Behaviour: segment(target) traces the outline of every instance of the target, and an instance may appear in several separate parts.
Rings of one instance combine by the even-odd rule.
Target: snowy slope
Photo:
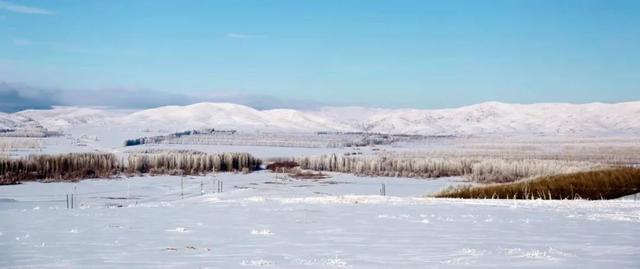
[[[15,121],[15,119],[12,115],[0,112],[0,129],[10,129],[14,128],[14,127],[19,124]]]
[[[351,127],[340,124],[337,124],[325,118],[307,114],[299,111],[287,109],[281,109],[265,111],[260,111],[246,106],[227,103],[199,103],[186,106],[168,106],[140,111],[122,118],[122,123],[127,124],[145,123],[154,126],[161,126],[172,127],[179,126],[183,128],[206,128],[273,131],[309,131],[332,130],[347,130]]]
[[[36,121],[28,117],[23,116],[18,114],[9,114],[0,112],[0,130],[5,130],[28,129],[41,129],[40,124]]]
[[[385,109],[347,108],[323,108],[311,113],[333,117],[336,121],[349,123],[355,127],[363,127],[372,132],[412,134],[439,135],[508,133],[561,134],[620,133],[640,134],[640,102],[633,102],[613,104],[592,103],[586,104],[548,103],[526,105],[520,104],[509,104],[494,102],[488,102],[475,105],[452,109],[421,110],[415,109],[397,109],[393,110]],[[360,115],[361,119],[355,118],[340,119],[340,115]]]
[[[79,125],[86,124],[94,124],[98,125],[107,123],[112,119],[122,116],[118,111],[94,108],[72,107],[54,107],[53,109],[37,110],[26,110],[15,113],[13,115],[32,119],[40,123],[44,127],[50,130],[60,130]]]
[[[156,126],[181,126],[189,128],[222,128],[232,126],[244,126],[252,128],[266,127],[267,121],[257,110],[245,106],[226,103],[200,103],[186,106],[168,106],[139,111],[122,118],[122,124],[148,124]]]
[[[227,103],[201,103],[185,106],[167,106],[133,112],[133,113],[92,108],[60,107],[49,110],[29,110],[11,114],[0,114],[0,126],[20,126],[31,119],[51,130],[63,130],[80,126],[105,126],[135,128],[152,128],[168,130],[182,130],[194,128],[206,128],[267,131],[300,132],[327,131],[363,131],[398,134],[441,135],[514,134],[543,134],[548,135],[559,134],[568,135],[615,134],[640,135],[640,102],[632,102],[612,104],[595,103],[583,104],[552,103],[530,104],[510,104],[494,102],[488,102],[459,108],[426,110],[422,109],[389,109],[354,107],[329,107],[307,110],[278,109],[268,110],[257,110],[246,106]]]

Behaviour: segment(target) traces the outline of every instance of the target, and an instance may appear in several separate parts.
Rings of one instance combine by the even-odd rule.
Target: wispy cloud
[[[1,9],[12,12],[19,13],[27,14],[46,15],[51,15],[56,14],[52,11],[41,8],[29,6],[20,5],[5,1],[0,1],[0,9]]]
[[[226,36],[227,38],[236,39],[247,39],[254,38],[263,37],[263,35],[258,35],[242,33],[227,33]]]
[[[22,38],[13,38],[12,41],[13,44],[17,46],[29,46],[34,44],[34,42],[30,40]]]

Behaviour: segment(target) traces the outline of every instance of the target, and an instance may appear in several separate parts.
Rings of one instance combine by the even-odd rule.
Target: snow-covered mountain
[[[9,114],[0,113],[0,128],[36,123],[49,129],[62,130],[79,126],[121,126],[135,128],[162,128],[166,130],[182,130],[194,128],[207,128],[270,131],[308,132],[317,131],[361,131],[400,134],[443,135],[518,134],[623,134],[640,135],[640,101],[614,104],[595,103],[583,104],[551,103],[531,104],[512,104],[489,102],[459,108],[426,110],[422,109],[388,109],[353,107],[329,107],[307,110],[277,109],[271,110],[257,110],[246,106],[227,103],[201,103],[185,106],[168,106],[131,112],[116,111],[92,108],[60,107],[49,110],[30,110]]]

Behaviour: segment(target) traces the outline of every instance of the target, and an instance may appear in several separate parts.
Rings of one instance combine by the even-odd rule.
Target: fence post
[[[70,205],[69,204],[69,194],[66,194],[66,207],[68,210]]]

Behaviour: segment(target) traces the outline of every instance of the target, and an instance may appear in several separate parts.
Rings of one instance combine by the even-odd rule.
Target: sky
[[[250,0],[166,1],[162,0],[112,1],[72,0],[38,1],[0,0],[0,112],[60,105],[100,105],[122,107],[147,107],[208,101],[238,102],[260,108],[286,107],[299,108],[327,105],[342,106],[437,108],[454,107],[489,101],[516,103],[559,102],[619,102],[640,100],[640,1],[602,0],[496,0],[492,1],[364,0]]]

